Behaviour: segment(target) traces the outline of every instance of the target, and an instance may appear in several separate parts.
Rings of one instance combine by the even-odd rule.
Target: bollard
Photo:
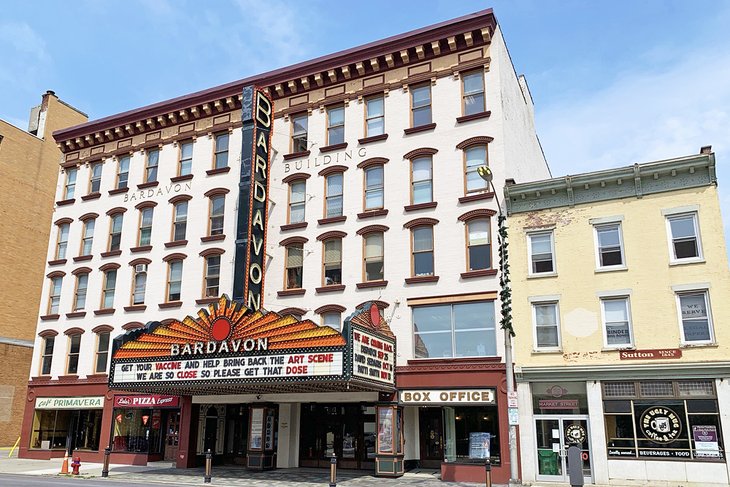
[[[336,487],[336,477],[337,461],[336,454],[333,452],[330,462],[330,480],[329,487]]]
[[[103,466],[102,470],[101,475],[104,478],[108,477],[109,471],[110,456],[111,450],[107,447],[104,451],[104,455]]]
[[[209,448],[205,455],[205,468],[204,483],[211,483],[212,465],[212,454],[210,449]]]
[[[485,486],[488,487],[492,487],[491,465],[491,462],[489,458],[486,459],[485,468]]]

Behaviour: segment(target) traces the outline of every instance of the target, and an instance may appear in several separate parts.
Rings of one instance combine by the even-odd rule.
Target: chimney
[[[711,154],[712,152],[712,146],[710,145],[706,145],[708,146],[702,146],[700,150],[700,154]]]

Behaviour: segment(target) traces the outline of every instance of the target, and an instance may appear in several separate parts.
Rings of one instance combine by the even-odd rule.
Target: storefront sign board
[[[668,359],[677,359],[682,357],[682,349],[647,349],[645,350],[631,350],[621,351],[619,355],[620,360],[645,360]]]
[[[172,407],[179,407],[179,396],[157,395],[125,395],[123,396],[115,396],[114,401],[114,407],[123,408],[149,408]]]
[[[35,409],[94,409],[103,408],[104,402],[104,396],[80,396],[78,397],[40,397],[36,398]]]
[[[373,334],[359,327],[352,326],[352,336],[353,368],[352,375],[358,377],[388,384],[394,384],[395,358],[395,340]]]
[[[491,388],[485,389],[433,389],[403,390],[399,391],[399,402],[402,404],[417,404],[421,405],[434,404],[442,405],[459,404],[495,404],[495,389]]]
[[[693,425],[692,430],[693,438],[695,442],[695,453],[697,457],[720,457],[720,452],[718,440],[718,435],[716,426],[712,425]]]
[[[571,410],[579,408],[579,399],[538,399],[538,405],[540,409],[564,409]]]

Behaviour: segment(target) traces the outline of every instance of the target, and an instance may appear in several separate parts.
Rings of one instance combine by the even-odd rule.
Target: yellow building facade
[[[730,314],[730,279],[716,180],[714,155],[708,146],[697,155],[510,186],[505,189],[509,218],[509,250],[513,288],[513,315],[515,331],[515,367],[518,384],[523,480],[567,482],[566,448],[573,442],[580,447],[586,483],[607,484],[630,481],[651,485],[727,485],[729,477],[725,446],[730,440],[730,386],[730,331],[726,323]]]
[[[31,362],[36,325],[46,262],[47,246],[53,212],[61,153],[52,137],[53,131],[86,122],[87,116],[59,99],[53,92],[49,91],[42,96],[41,104],[31,110],[28,130],[24,130],[0,119],[0,271],[3,277],[0,283],[0,362],[8,366],[0,381],[0,446],[12,446],[19,437],[26,399],[27,377]]]

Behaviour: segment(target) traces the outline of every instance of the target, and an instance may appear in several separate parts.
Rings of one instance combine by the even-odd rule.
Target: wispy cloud
[[[44,39],[25,22],[0,22],[0,52],[4,52],[3,60],[0,64],[0,79],[6,87],[23,90],[28,90],[31,82],[42,69],[48,69],[51,62]]]

